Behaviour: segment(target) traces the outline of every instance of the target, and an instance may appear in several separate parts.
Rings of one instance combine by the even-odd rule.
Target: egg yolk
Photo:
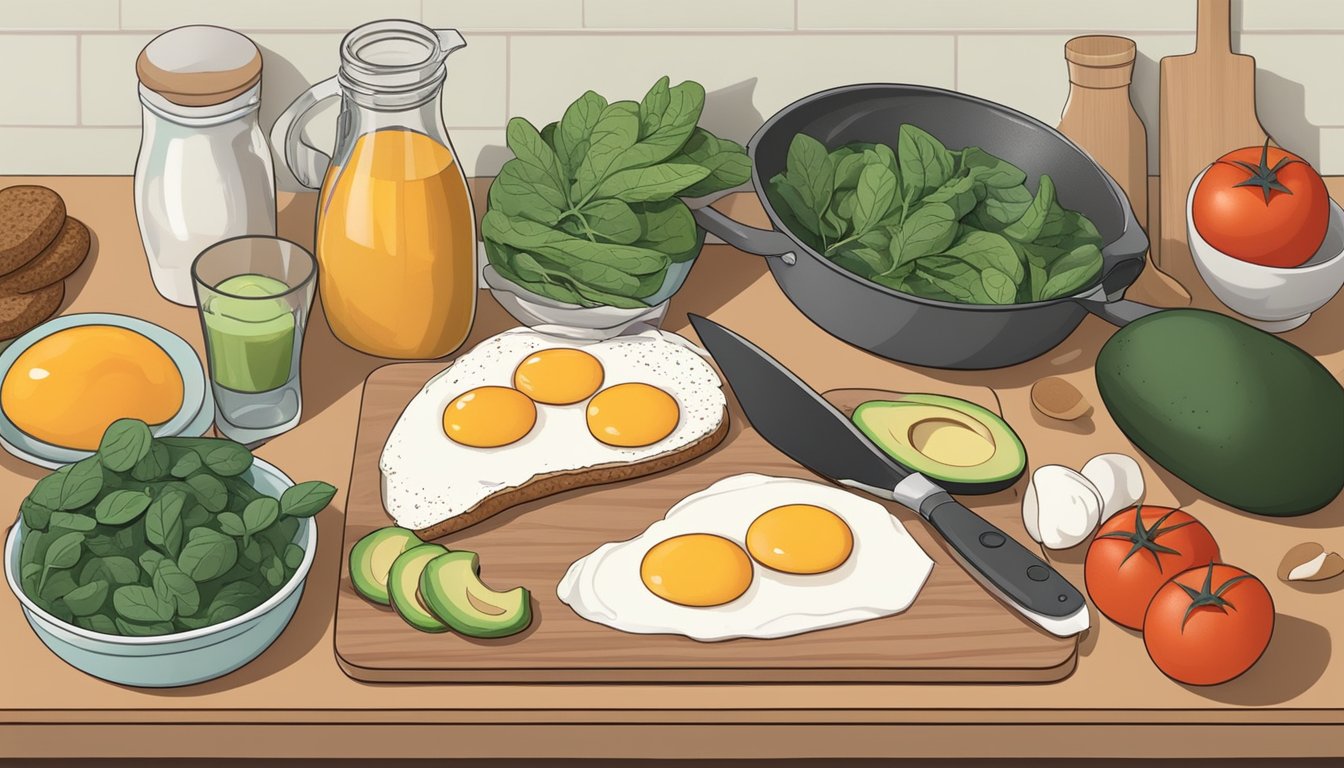
[[[482,386],[456,397],[446,408],[443,415],[443,428],[446,435],[455,442],[472,447],[487,448],[503,446],[518,441],[530,432],[536,422],[536,407],[532,400],[516,389],[497,386]]]
[[[96,450],[106,427],[119,418],[136,418],[154,426],[171,420],[183,406],[184,382],[172,358],[156,343],[140,333],[114,326],[91,325],[68,328],[41,339],[19,355],[0,385],[0,407],[18,429],[43,442],[72,449]]]
[[[589,403],[586,417],[589,430],[596,439],[608,445],[619,447],[639,447],[653,444],[669,436],[677,426],[679,419],[679,408],[675,399],[663,390],[645,383],[626,383],[613,386],[598,393]]]
[[[513,381],[516,388],[537,402],[556,405],[566,405],[579,402],[589,397],[600,388],[604,377],[604,370],[598,359],[589,353],[576,349],[559,348],[539,351],[526,358],[515,370]]]
[[[845,562],[852,552],[853,544],[852,532],[845,522],[831,511],[810,504],[793,504],[774,508],[760,515],[749,527],[746,539],[747,549],[756,561],[773,570],[795,574],[817,574],[833,570]]]
[[[673,537],[657,544],[646,553],[641,563],[641,580],[653,594],[667,601],[689,607],[710,607],[732,602],[746,592],[752,582],[753,568],[749,558],[739,545],[732,541],[716,535],[697,533]]]

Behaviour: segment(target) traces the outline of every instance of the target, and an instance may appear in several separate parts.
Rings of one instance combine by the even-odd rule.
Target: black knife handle
[[[944,493],[935,493],[923,501],[918,510],[969,565],[979,571],[989,583],[1018,604],[1036,613],[1049,617],[1066,617],[1085,607],[1085,600],[1078,590],[1045,562],[1013,538]]]

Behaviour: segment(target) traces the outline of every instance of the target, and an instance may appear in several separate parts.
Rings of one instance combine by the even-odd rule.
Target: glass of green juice
[[[301,415],[300,356],[305,327],[313,299],[317,265],[311,253],[293,242],[272,236],[243,236],[221,241],[203,251],[193,263],[192,273],[205,342],[209,372],[217,409],[216,425],[224,435],[243,444],[253,444],[281,434],[299,423]]]

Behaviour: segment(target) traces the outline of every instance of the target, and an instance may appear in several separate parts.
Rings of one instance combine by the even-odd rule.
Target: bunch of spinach
[[[704,239],[682,197],[698,197],[733,187],[749,178],[751,168],[743,147],[697,127],[706,96],[702,86],[691,80],[669,88],[669,79],[663,76],[640,101],[609,102],[590,90],[569,106],[560,120],[538,130],[524,118],[512,118],[507,127],[507,142],[515,157],[504,164],[491,186],[482,231],[489,262],[502,277],[542,296],[581,306],[643,307],[661,289],[669,267],[696,257]]]
[[[143,421],[124,419],[109,425],[96,454],[42,478],[21,504],[20,586],[31,600],[57,618],[95,632],[133,636],[159,635],[199,628],[229,620],[263,603],[294,575],[305,553],[294,541],[301,518],[312,516],[327,506],[336,489],[316,480],[292,486],[277,499],[258,492],[243,476],[254,460],[247,448],[230,440],[207,438],[154,438]]]
[[[772,204],[790,230],[818,252],[850,272],[896,290],[930,299],[973,304],[1012,304],[1046,300],[1076,293],[1093,281],[1101,270],[1101,235],[1085,216],[1060,206],[1052,179],[1044,174],[1034,195],[1025,186],[1026,174],[1016,166],[975,146],[951,152],[935,137],[911,124],[901,125],[896,149],[883,144],[851,143],[829,152],[817,139],[798,133],[790,144],[785,171],[771,179],[767,192]]]

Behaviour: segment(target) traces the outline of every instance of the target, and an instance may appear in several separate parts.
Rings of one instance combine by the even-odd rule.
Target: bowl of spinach
[[[539,129],[519,116],[508,122],[507,144],[515,156],[504,164],[491,186],[481,228],[488,260],[487,283],[509,311],[526,323],[549,322],[599,328],[627,318],[657,315],[684,281],[704,242],[704,231],[698,227],[686,202],[735,187],[750,179],[750,163],[743,147],[697,126],[706,100],[703,86],[691,80],[672,86],[664,76],[638,101],[610,101],[590,90],[568,106],[560,119]]]
[[[154,438],[143,422],[122,419],[110,425],[96,454],[43,477],[20,505],[20,518],[9,532],[5,549],[6,577],[36,635],[59,657],[90,675],[121,684],[150,687],[182,686],[212,679],[237,669],[264,651],[284,630],[297,607],[315,552],[317,529],[313,516],[327,506],[336,489],[320,481],[296,484],[277,468],[253,456],[246,447],[222,438]]]

